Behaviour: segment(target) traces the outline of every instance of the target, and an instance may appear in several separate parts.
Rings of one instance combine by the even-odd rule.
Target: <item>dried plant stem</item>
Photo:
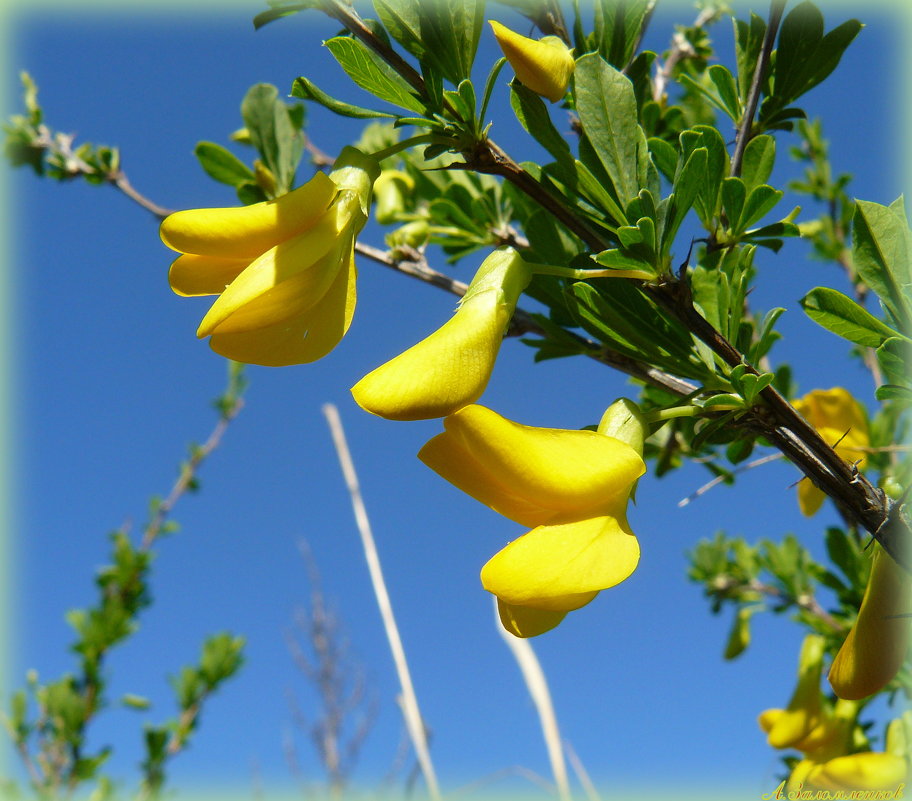
[[[562,801],[570,801],[571,797],[563,751],[556,717],[546,679],[539,662],[528,640],[513,636],[503,629],[498,616],[495,602],[495,626],[519,665],[525,683],[538,713],[555,783]]]
[[[323,404],[322,411],[327,421],[349,494],[366,559],[374,592],[392,654],[402,691],[402,707],[406,725],[431,798],[438,801],[441,796],[430,756],[427,739],[416,696],[408,668],[404,650],[395,619],[366,510],[362,498],[358,481],[337,408],[332,404]]]
[[[563,743],[565,753],[570,764],[580,783],[585,791],[589,801],[602,801],[589,775],[574,749],[569,741],[565,739]]]

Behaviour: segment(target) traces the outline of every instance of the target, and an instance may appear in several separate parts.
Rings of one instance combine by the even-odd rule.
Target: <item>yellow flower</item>
[[[803,756],[793,767],[787,781],[780,785],[780,790],[790,793],[810,791],[894,790],[906,780],[909,767],[902,719],[893,720],[887,730],[885,752],[862,751],[850,753],[860,746],[855,742],[860,730],[857,725],[859,706],[855,701],[838,700],[832,710],[822,710],[819,687],[817,691],[819,712],[816,725],[801,738],[777,747],[797,749]],[[784,719],[787,710],[769,709],[759,715],[760,727],[770,735]],[[867,743],[866,739],[862,734],[861,743]]]
[[[767,732],[769,745],[776,748],[797,747],[800,742],[808,737],[822,719],[820,685],[825,644],[823,638],[817,635],[807,635],[803,642],[799,658],[799,676],[797,685],[786,710],[768,710],[759,717],[760,726]]]
[[[356,236],[366,222],[372,183],[379,171],[375,161],[351,147],[341,153],[330,176],[318,173],[307,184],[279,198],[244,207],[188,210],[174,213],[162,221],[161,238],[167,246],[183,254],[172,265],[168,276],[173,290],[181,296],[219,295],[197,329],[197,337],[210,336],[212,350],[237,361],[273,366],[312,362],[324,356],[338,344],[351,322],[356,299],[353,250]]]
[[[834,447],[836,453],[848,462],[857,462],[859,467],[863,466],[865,459],[865,449],[870,445],[867,423],[862,408],[847,390],[839,386],[828,390],[815,390],[793,402],[793,406],[802,414],[828,444]],[[802,514],[809,517],[815,515],[824,502],[825,494],[805,477],[798,485],[799,504]]]
[[[907,573],[876,543],[871,572],[857,619],[831,665],[828,678],[836,696],[847,699],[862,699],[879,691],[893,678],[902,666],[908,651],[912,604],[912,583]]]
[[[487,385],[506,329],[520,295],[531,279],[531,267],[511,248],[502,248],[491,254],[481,265],[453,317],[433,334],[362,378],[351,390],[355,401],[368,412],[393,420],[412,420],[442,417],[478,400]]]
[[[497,42],[521,83],[534,92],[555,102],[563,98],[567,90],[575,64],[571,51],[559,37],[547,36],[539,40],[534,40],[521,35],[491,19],[490,23]]]
[[[634,571],[639,558],[639,545],[626,520],[626,507],[633,483],[645,472],[645,464],[636,449],[620,439],[596,431],[535,428],[513,422],[482,406],[471,404],[444,419],[445,432],[431,439],[419,452],[419,458],[453,485],[505,516],[533,529],[507,545],[486,564],[480,573],[483,587],[496,596],[503,626],[516,636],[531,637],[555,627],[568,612],[588,604],[600,591],[620,583]]]

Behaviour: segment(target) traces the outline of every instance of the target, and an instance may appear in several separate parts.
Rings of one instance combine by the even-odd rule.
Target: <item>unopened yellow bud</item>
[[[540,40],[534,40],[516,33],[498,22],[491,20],[490,24],[500,47],[519,80],[529,89],[553,102],[560,100],[566,93],[575,64],[571,51],[561,39],[555,36],[547,36]]]

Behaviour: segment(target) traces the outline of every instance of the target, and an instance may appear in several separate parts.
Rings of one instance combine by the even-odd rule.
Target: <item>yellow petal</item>
[[[857,619],[836,656],[828,674],[830,683],[837,697],[854,700],[865,698],[881,690],[898,672],[908,652],[910,626],[912,609],[912,585],[907,574],[880,546],[876,544],[871,573]]]
[[[870,444],[867,424],[863,409],[848,391],[840,386],[826,390],[815,390],[793,402],[793,406],[817,431],[827,444],[831,445],[839,456],[849,462],[857,463],[860,468],[864,466],[866,449]],[[811,517],[821,508],[826,496],[807,477],[798,484],[799,507],[803,515]]]
[[[768,734],[769,732],[784,712],[784,710],[779,708],[772,708],[762,711],[758,717],[758,723],[763,732]]]
[[[822,719],[820,684],[824,646],[823,638],[816,635],[807,635],[804,639],[799,659],[799,672],[798,683],[787,708],[776,719],[768,733],[768,744],[775,748],[786,748],[794,746],[809,735]]]
[[[498,22],[491,20],[490,24],[499,45],[518,78],[526,87],[553,102],[560,100],[566,92],[575,65],[573,57],[569,49],[559,38],[550,36],[540,40],[534,40],[516,33]]]
[[[861,753],[837,757],[817,766],[808,773],[806,781],[811,786],[824,790],[895,790],[908,779],[908,762],[901,757],[891,754],[872,752]]]
[[[508,604],[497,598],[497,608],[501,623],[505,630],[518,637],[525,638],[537,636],[556,627],[563,619],[567,613]]]
[[[240,273],[250,263],[250,259],[234,259],[188,254],[182,254],[172,264],[169,271],[169,283],[175,293],[182,296],[196,296],[220,294]]]
[[[792,404],[818,431],[824,428],[830,428],[838,432],[837,438],[848,432],[867,440],[868,434],[867,424],[862,408],[850,393],[845,388],[836,387],[826,390],[814,390]]]
[[[169,247],[179,252],[221,257],[252,259],[277,244],[310,227],[323,215],[337,193],[337,185],[323,173],[317,173],[311,180],[297,189],[276,199],[241,207],[183,210],[168,216],[162,223],[160,232],[163,242]]]
[[[485,565],[481,572],[483,587],[506,603],[559,612],[571,611],[588,603],[599,591],[616,585],[628,577],[636,567],[639,557],[638,544],[622,512],[615,516],[604,516],[563,524],[539,526],[506,546]]]
[[[633,482],[646,471],[643,460],[629,445],[595,432],[532,427],[513,422],[480,405],[471,405],[447,417],[444,422],[446,432],[460,441],[463,449],[478,464],[484,465],[489,472],[499,476],[499,483],[515,495],[534,505],[553,510],[556,515],[571,513],[579,520],[588,510],[603,509],[625,502]],[[445,464],[439,472],[448,479]]]
[[[262,327],[296,316],[318,301],[335,278],[340,265],[340,249],[345,245],[337,229],[337,216],[335,206],[310,229],[268,250],[256,259],[225,289],[206,314],[199,326],[197,336],[203,337],[213,333],[234,333]]]
[[[490,378],[510,313],[494,289],[489,291],[460,306],[455,315],[433,334],[362,378],[352,389],[354,400],[367,411],[390,420],[413,420],[440,417],[475,401],[481,396]]]
[[[337,277],[320,302],[297,317],[266,327],[242,333],[222,334],[217,333],[210,338],[210,345],[215,352],[236,361],[267,366],[281,366],[314,362],[329,353],[341,340],[350,325],[356,302],[356,274],[353,257],[349,256],[346,266],[339,271]]]
[[[526,527],[535,527],[553,518],[555,511],[535,504],[513,493],[509,485],[501,482],[501,476],[482,462],[477,461],[464,447],[461,439],[445,432],[429,440],[418,453],[418,458],[459,489],[502,515]]]
[[[825,493],[812,483],[812,481],[806,476],[798,482],[798,493],[799,509],[804,516],[810,517],[816,514],[822,506],[825,499]]]
[[[454,316],[438,330],[419,343],[367,375],[352,388],[353,397],[365,410],[388,419],[413,420],[444,416],[472,403],[480,397],[489,381],[505,330],[520,296],[532,277],[531,268],[513,248],[499,248],[490,254],[480,266]]]

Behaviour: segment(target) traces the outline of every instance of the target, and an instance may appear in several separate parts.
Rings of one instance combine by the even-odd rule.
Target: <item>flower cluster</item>
[[[908,724],[903,718],[892,721],[887,729],[884,752],[871,751],[857,721],[860,705],[857,701],[839,699],[832,705],[825,703],[820,691],[824,646],[823,639],[816,635],[808,635],[803,644],[799,661],[799,679],[787,709],[767,709],[759,715],[758,723],[767,736],[770,746],[781,749],[796,749],[802,757],[795,763],[785,784],[787,792],[816,791],[836,791],[895,790],[907,781],[909,772],[909,752],[906,732]]]
[[[187,210],[169,215],[161,225],[161,238],[167,246],[183,254],[171,266],[169,278],[173,291],[182,296],[219,295],[198,327],[197,337],[210,336],[210,346],[219,354],[238,361],[269,366],[280,366],[311,362],[323,357],[337,345],[350,325],[356,302],[354,240],[367,220],[372,184],[380,169],[374,160],[353,148],[346,148],[340,155],[330,176],[318,172],[307,184],[279,198],[243,207]]]
[[[641,455],[630,444],[597,431],[536,428],[515,423],[480,405],[470,405],[445,417],[444,432],[430,440],[419,452],[420,459],[452,484],[511,520],[533,528],[497,553],[481,570],[482,586],[497,597],[501,621],[507,630],[520,637],[534,636],[555,627],[568,612],[588,604],[600,591],[620,583],[634,571],[639,558],[639,547],[626,519],[626,505],[634,482],[646,471]]]

